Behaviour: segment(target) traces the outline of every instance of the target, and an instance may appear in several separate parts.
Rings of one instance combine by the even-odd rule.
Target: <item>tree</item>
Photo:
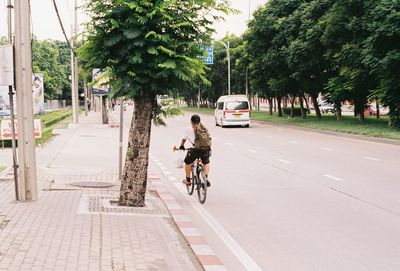
[[[214,19],[218,18],[215,12],[230,12],[226,1],[206,0],[112,0],[108,1],[98,0],[91,0],[86,7],[93,18],[88,25],[87,39],[79,50],[80,56],[88,60],[88,67],[110,68],[112,75],[111,80],[121,81],[121,87],[113,90],[116,97],[123,96],[134,99],[135,106],[129,134],[128,147],[121,184],[119,204],[127,206],[144,206],[147,179],[148,157],[152,119],[160,112],[156,99],[158,95],[165,94],[187,82],[198,80],[208,83],[205,77],[205,64],[197,58],[201,54],[200,45],[210,43],[211,25]]]
[[[376,80],[370,73],[369,69],[364,63],[364,56],[363,54],[365,43],[369,35],[367,24],[367,20],[369,20],[369,10],[366,4],[369,1],[359,0],[353,1],[337,0],[333,5],[326,16],[326,21],[327,25],[323,38],[327,51],[326,55],[333,64],[335,75],[329,79],[327,89],[332,93],[334,98],[344,98],[353,100],[355,113],[361,122],[364,122],[364,111],[369,95],[376,85]]]
[[[378,85],[376,91],[372,94],[384,103],[383,104],[390,108],[389,118],[389,127],[400,127],[400,78],[398,74],[400,67],[400,3],[397,1],[381,0],[378,1],[369,1],[369,18],[367,22],[369,32],[371,33],[367,40],[364,53],[365,55],[364,63],[370,68],[371,75],[378,79]]]
[[[68,76],[70,73],[70,61],[69,57],[65,57],[65,49],[68,45],[64,42],[48,40],[40,41],[34,38],[32,44],[32,51],[33,71],[36,73],[42,73],[44,77],[45,99],[55,99],[63,94],[63,92],[70,92],[70,85]]]

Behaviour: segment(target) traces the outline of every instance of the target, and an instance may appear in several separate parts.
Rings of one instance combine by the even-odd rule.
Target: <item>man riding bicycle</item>
[[[210,161],[209,159],[211,155],[211,138],[208,131],[206,127],[201,123],[200,116],[195,114],[191,118],[191,122],[192,126],[187,128],[179,149],[185,150],[184,144],[188,140],[192,147],[187,149],[187,153],[184,160],[185,164],[185,174],[186,178],[182,182],[187,185],[191,185],[191,180],[190,176],[191,168],[191,164],[197,160],[195,159],[200,159],[204,165],[204,169],[207,179],[210,168],[209,165]],[[212,184],[207,180],[207,185],[208,187]]]

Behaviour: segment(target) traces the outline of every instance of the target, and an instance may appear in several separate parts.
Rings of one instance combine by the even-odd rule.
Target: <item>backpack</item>
[[[206,150],[211,150],[211,138],[207,128],[200,123],[194,130],[195,134],[195,140],[194,145],[195,149]]]

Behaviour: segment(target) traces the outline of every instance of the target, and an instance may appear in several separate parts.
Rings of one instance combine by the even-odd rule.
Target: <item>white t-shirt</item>
[[[185,129],[185,133],[183,137],[183,139],[185,139],[190,145],[190,147],[193,147],[194,145],[195,139],[195,135],[193,127],[190,126]]]

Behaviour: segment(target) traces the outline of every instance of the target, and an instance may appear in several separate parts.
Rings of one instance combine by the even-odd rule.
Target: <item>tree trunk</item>
[[[275,98],[274,97],[273,102],[274,112],[277,112],[277,99]]]
[[[307,110],[307,113],[310,114],[311,113],[308,101],[305,95],[306,94],[303,94],[303,98],[305,102]]]
[[[299,96],[300,108],[301,112],[301,116],[304,120],[306,117],[306,111],[304,107],[303,100],[302,96]]]
[[[337,102],[335,103],[336,113],[336,117],[337,121],[341,121],[342,119],[342,115],[341,102]]]
[[[276,101],[277,99],[278,114],[279,117],[283,117],[282,106],[281,107],[282,97],[277,97]]]
[[[364,110],[360,110],[359,114],[358,115],[359,121],[362,123],[366,122],[365,121],[365,117]]]
[[[269,108],[269,115],[271,115],[272,117],[273,113],[273,98],[268,98]]]
[[[291,108],[291,113],[290,117],[293,118],[294,118],[294,108],[295,96],[294,96],[290,98]]]
[[[318,103],[317,96],[314,94],[311,95],[311,96],[313,104],[316,114],[316,116],[318,120],[321,119],[321,113]]]
[[[380,117],[380,105],[378,100],[376,100],[376,116],[378,120]]]
[[[129,133],[128,148],[126,156],[124,169],[121,182],[119,205],[141,207],[145,206],[145,199],[147,180],[147,174],[149,159],[149,150],[151,130],[153,100],[149,98],[141,98],[134,101],[134,110]]]
[[[102,98],[102,122],[103,124],[107,124],[109,123],[108,116],[108,112],[107,99],[104,95]]]

